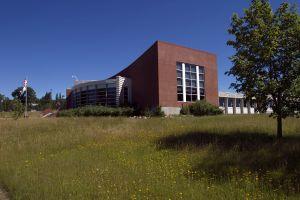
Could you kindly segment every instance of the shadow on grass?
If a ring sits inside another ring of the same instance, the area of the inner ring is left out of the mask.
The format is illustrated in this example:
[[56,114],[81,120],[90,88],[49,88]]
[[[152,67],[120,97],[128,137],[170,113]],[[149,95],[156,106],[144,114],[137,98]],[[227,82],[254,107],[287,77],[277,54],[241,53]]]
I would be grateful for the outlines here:
[[159,149],[189,150],[194,151],[201,150],[205,150],[206,152],[192,169],[193,173],[185,174],[195,180],[203,178],[217,182],[232,181],[242,182],[249,181],[253,184],[254,182],[259,187],[266,189],[272,189],[272,191],[281,191],[288,195],[291,194],[300,193],[300,137],[292,136],[286,137],[279,141],[275,137],[262,133],[238,132],[233,132],[229,134],[210,133],[202,132],[192,132],[183,134],[167,136],[156,141],[157,147]]

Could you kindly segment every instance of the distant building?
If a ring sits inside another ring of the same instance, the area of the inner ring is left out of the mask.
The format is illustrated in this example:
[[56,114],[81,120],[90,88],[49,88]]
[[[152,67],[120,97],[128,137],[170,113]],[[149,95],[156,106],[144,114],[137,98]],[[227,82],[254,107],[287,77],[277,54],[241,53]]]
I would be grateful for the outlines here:
[[131,105],[138,108],[143,109],[147,108],[151,109],[160,106],[167,115],[172,114],[179,114],[181,108],[184,104],[188,104],[198,100],[205,100],[215,105],[218,105],[218,92],[217,59],[215,54],[176,45],[164,42],[156,41],[151,47],[129,66],[114,76],[106,80],[98,81],[79,82],[69,89],[67,89],[67,101],[68,108],[72,108],[90,105],[97,105],[114,106]]
[[[245,95],[237,93],[221,92],[219,92],[219,108],[223,110],[224,114],[254,114],[256,113],[255,109],[257,105],[256,105],[255,101],[253,102],[247,102],[245,99]],[[272,109],[271,110],[270,105],[265,113],[272,113]]]

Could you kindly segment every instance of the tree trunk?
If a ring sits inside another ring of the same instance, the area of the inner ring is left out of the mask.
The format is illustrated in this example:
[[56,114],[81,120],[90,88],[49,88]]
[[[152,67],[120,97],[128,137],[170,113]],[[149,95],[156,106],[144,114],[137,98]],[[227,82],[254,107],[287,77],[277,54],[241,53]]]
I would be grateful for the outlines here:
[[277,137],[278,139],[282,138],[282,116],[280,115],[278,116],[277,117]]

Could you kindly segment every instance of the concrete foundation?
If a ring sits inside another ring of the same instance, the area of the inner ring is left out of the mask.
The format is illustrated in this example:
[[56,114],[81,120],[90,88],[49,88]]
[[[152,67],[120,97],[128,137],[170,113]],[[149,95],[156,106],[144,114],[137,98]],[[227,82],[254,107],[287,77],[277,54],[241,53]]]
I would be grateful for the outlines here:
[[165,114],[165,115],[169,116],[170,115],[179,115],[180,113],[181,108],[179,107],[161,107],[161,109]]

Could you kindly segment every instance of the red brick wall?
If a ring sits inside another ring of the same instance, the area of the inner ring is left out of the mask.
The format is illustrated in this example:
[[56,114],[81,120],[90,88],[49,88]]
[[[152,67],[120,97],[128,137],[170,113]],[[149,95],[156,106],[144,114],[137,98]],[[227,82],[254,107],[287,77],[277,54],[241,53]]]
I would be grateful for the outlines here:
[[177,102],[177,89],[176,62],[182,62],[191,64],[195,64],[200,66],[204,66],[205,70],[205,97],[207,101],[213,104],[218,105],[218,85],[217,64],[216,55],[206,52],[180,46],[164,42],[158,41],[158,69],[159,91],[159,105],[162,106],[174,107],[183,105],[181,104],[183,103]]
[[155,43],[142,55],[128,67],[123,70],[124,71],[119,72],[116,76],[118,75],[126,77],[131,79],[132,83],[132,100],[134,105],[140,108],[150,108],[158,106],[158,92],[157,59],[157,43]]
[[72,90],[69,88],[67,88],[66,91],[66,105],[67,103],[66,108],[68,109],[72,108],[72,99],[71,94],[72,96]]
[[117,74],[118,75],[130,78],[132,81],[132,96],[133,104],[141,108],[151,108],[159,106],[172,107],[181,107],[183,103],[177,102],[177,89],[176,66],[176,62],[182,62],[199,65],[205,67],[205,97],[207,101],[218,106],[218,90],[217,67],[216,55],[206,52],[180,46],[164,42],[158,41],[153,45],[147,51],[129,66]]

